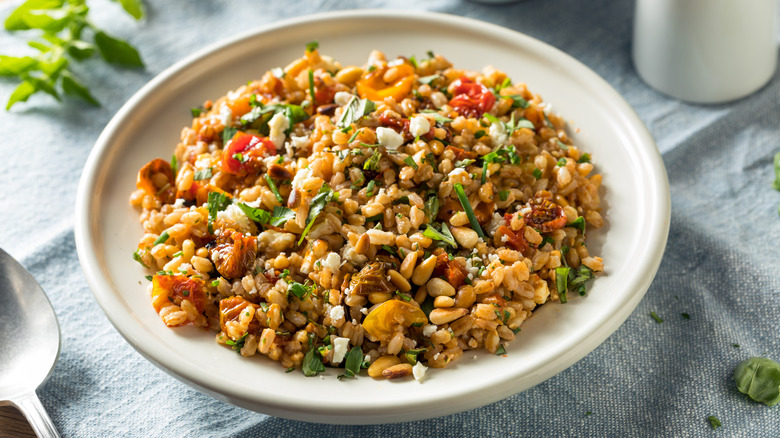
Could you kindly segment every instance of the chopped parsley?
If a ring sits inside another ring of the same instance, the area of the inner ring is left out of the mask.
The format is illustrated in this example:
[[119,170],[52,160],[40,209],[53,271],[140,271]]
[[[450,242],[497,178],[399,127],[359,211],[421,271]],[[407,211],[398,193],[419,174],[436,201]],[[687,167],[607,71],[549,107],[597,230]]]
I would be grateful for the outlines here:
[[424,348],[419,348],[421,349],[412,349],[404,352],[404,356],[408,363],[413,364],[411,365],[416,365],[418,361],[417,358],[419,354],[423,353],[428,349]]
[[434,110],[424,110],[420,112],[423,113],[430,114],[435,121],[442,124],[451,122],[454,120],[443,116],[436,111]]
[[498,355],[504,355],[507,353],[505,348],[503,344],[499,344],[495,354]]
[[319,48],[319,44],[318,41],[313,41],[306,44],[306,52],[312,52],[318,49]]
[[228,339],[225,343],[233,348],[232,349],[240,353],[240,351],[243,347],[245,345],[246,339],[249,333],[247,331],[242,337],[235,341]]
[[293,282],[289,284],[288,289],[290,293],[302,300],[309,294],[313,292],[314,286],[306,284],[302,284],[297,282]]
[[534,168],[532,172],[532,174],[536,180],[541,179],[542,175],[542,171],[540,169],[536,168]]
[[498,193],[500,201],[504,202],[505,201],[508,199],[509,191],[508,191],[503,190]]
[[202,107],[192,107],[191,110],[191,114],[193,118],[198,117],[204,112],[205,112],[205,109]]
[[583,153],[579,159],[576,161],[579,163],[590,163],[591,157],[590,159],[590,154],[586,152],[587,153]]
[[418,166],[415,162],[411,156],[407,156],[403,161],[409,166],[413,168],[414,170],[418,170]]

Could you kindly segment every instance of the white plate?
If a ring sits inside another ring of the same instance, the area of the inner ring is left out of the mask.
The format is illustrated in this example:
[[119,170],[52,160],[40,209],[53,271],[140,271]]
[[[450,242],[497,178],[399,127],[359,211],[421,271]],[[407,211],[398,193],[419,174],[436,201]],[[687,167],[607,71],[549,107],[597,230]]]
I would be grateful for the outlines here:
[[[552,377],[590,352],[619,327],[642,298],[658,268],[667,239],[670,214],[670,198],[665,169],[654,142],[633,110],[605,81],[573,58],[535,39],[497,26],[459,17],[421,12],[355,11],[316,15],[280,22],[207,49],[181,61],[157,76],[124,105],[101,134],[86,164],[78,190],[76,212],[76,240],[81,264],[95,297],[117,330],[144,356],[174,376],[219,399],[271,415],[313,422],[356,424],[410,421],[463,411],[508,397]],[[606,275],[596,280],[587,297],[572,299],[567,305],[547,304],[538,310],[507,349],[507,357],[468,353],[449,369],[429,371],[424,382],[374,380],[366,376],[340,382],[332,369],[323,377],[305,378],[300,372],[286,373],[280,365],[260,357],[244,358],[216,344],[211,333],[191,328],[168,329],[160,322],[145,291],[144,271],[130,258],[142,233],[135,210],[128,205],[128,196],[135,187],[136,171],[154,157],[170,158],[183,126],[191,124],[189,108],[220,96],[273,67],[282,66],[301,55],[307,42],[319,40],[321,53],[333,56],[344,65],[363,63],[372,49],[380,49],[388,55],[422,56],[428,49],[446,56],[456,67],[477,70],[490,64],[508,73],[517,82],[528,82],[530,89],[552,103],[555,111],[571,122],[574,142],[593,155],[597,170],[603,173],[607,226],[592,235],[607,265]]]

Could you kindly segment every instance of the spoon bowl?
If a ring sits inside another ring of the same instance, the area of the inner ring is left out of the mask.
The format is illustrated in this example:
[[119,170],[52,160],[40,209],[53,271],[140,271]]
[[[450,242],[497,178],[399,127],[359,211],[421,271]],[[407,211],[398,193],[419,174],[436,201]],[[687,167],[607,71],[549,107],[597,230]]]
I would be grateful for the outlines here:
[[49,375],[59,355],[60,347],[60,334],[58,322],[53,309],[44,291],[31,274],[6,252],[0,249],[0,405],[13,405],[25,415],[35,433],[40,437],[59,436],[51,420],[41,404],[35,392]]

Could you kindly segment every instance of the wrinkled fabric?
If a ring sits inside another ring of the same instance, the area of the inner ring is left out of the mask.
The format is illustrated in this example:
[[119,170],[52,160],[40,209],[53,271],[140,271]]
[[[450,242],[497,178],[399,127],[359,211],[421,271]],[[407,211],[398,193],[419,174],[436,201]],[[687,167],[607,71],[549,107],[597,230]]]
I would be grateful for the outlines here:
[[[69,99],[59,105],[47,96],[37,96],[0,115],[0,203],[4,232],[0,234],[0,246],[19,260],[39,280],[52,301],[62,329],[62,352],[49,380],[37,392],[63,436],[241,436],[426,437],[451,436],[711,436],[780,436],[780,406],[769,407],[752,401],[737,391],[731,376],[737,363],[751,356],[765,356],[780,362],[780,193],[772,189],[772,157],[780,148],[780,73],[754,95],[732,103],[705,106],[682,103],[653,91],[639,79],[632,65],[630,53],[633,1],[524,1],[500,6],[451,0],[361,2],[357,0],[297,2],[202,0],[146,0],[148,18],[138,24],[120,11],[116,2],[91,2],[97,24],[139,47],[147,68],[132,70],[109,67],[96,59],[73,68],[104,105],[97,108]],[[520,31],[565,51],[601,75],[631,104],[654,136],[667,167],[672,197],[671,229],[665,255],[651,288],[627,321],[599,347],[567,370],[529,390],[482,408],[436,419],[388,425],[352,426],[311,424],[272,417],[238,408],[200,393],[153,366],[125,342],[101,312],[86,283],[76,255],[73,233],[75,193],[83,165],[98,135],[119,107],[152,77],[203,46],[278,20],[315,12],[367,7],[400,9],[422,9],[472,17]],[[20,54],[28,50],[22,38],[0,32],[0,53]],[[16,85],[12,79],[0,78],[0,94],[3,104]],[[18,2],[0,2],[3,20]],[[714,432],[706,417],[717,416],[723,427]],[[652,310],[664,320],[660,324],[648,315]]]

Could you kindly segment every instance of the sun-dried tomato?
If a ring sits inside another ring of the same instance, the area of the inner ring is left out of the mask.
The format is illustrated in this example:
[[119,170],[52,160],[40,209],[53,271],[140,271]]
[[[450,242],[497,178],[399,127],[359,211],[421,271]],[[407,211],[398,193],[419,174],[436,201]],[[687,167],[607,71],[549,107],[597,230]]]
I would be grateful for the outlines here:
[[262,159],[276,154],[276,149],[274,144],[266,137],[257,136],[239,131],[234,136],[227,144],[222,154],[222,161],[221,166],[224,171],[231,174],[242,176],[258,171],[263,164]]
[[181,306],[182,301],[186,299],[194,305],[200,314],[205,310],[206,298],[203,288],[203,283],[200,279],[190,278],[179,275],[154,275],[152,281],[152,302],[153,306],[158,313],[164,308],[170,305],[170,303]]
[[225,278],[230,279],[242,277],[254,264],[256,256],[257,246],[257,242],[256,237],[250,236],[246,236],[239,232],[230,230],[223,233],[219,236],[210,251],[211,258],[220,274]]
[[558,205],[546,198],[536,198],[530,202],[531,211],[527,213],[523,216],[526,225],[530,226],[542,233],[548,233],[564,227],[568,221],[562,208]]
[[[155,196],[164,203],[170,203],[174,202],[176,193],[175,180],[171,165],[167,161],[160,159],[154,159],[142,167],[139,171],[137,178],[137,188],[144,190],[148,194]],[[163,175],[164,178],[159,178],[155,179],[155,175]]]
[[[242,313],[249,307],[254,307],[255,311],[261,308],[259,305],[251,303],[241,296],[233,296],[220,300],[219,304],[220,326],[224,333],[226,330],[226,323],[230,321],[235,322],[239,321]],[[256,317],[251,319],[248,328],[247,333],[255,335],[261,335],[262,327]]]
[[[496,231],[497,242],[502,243],[506,246],[524,254],[528,251],[530,247],[521,232],[516,233],[507,226],[501,224]],[[506,235],[506,240],[502,237]]]

